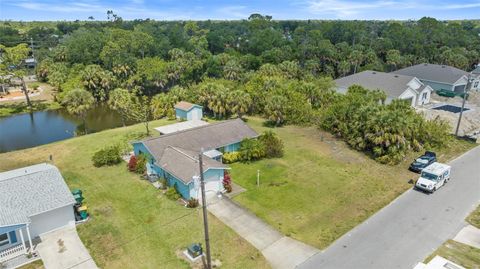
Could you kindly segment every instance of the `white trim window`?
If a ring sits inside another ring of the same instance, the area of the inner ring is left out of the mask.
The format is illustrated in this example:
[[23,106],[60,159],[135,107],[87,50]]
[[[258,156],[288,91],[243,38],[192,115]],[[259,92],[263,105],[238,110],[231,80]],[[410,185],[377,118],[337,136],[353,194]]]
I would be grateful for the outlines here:
[[8,233],[3,233],[5,234],[0,234],[0,246],[3,246],[9,244],[10,242],[9,238]]
[[427,91],[426,93],[425,91],[422,95],[422,100],[426,100],[428,95]]

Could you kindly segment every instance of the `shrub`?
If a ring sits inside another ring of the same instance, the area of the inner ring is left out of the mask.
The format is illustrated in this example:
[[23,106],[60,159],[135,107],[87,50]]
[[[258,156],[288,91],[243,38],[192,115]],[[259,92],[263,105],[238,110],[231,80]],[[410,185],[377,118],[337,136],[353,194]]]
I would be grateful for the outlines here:
[[180,199],[181,196],[177,191],[175,187],[171,187],[170,189],[169,187],[165,193],[166,197],[171,200],[175,201],[179,199]]
[[187,207],[190,208],[195,208],[199,206],[199,203],[198,199],[192,198],[190,198],[187,203]]
[[240,156],[240,160],[244,162],[248,162],[253,160],[257,160],[262,158],[265,157],[265,150],[264,146],[259,140],[255,139],[244,139],[241,143],[239,151]]
[[134,172],[136,171],[137,163],[137,159],[135,155],[132,155],[130,158],[130,159],[127,165],[128,169],[130,172]]
[[224,173],[223,185],[227,193],[233,192],[232,191],[232,183],[230,175],[226,170]]
[[381,91],[371,91],[355,85],[350,87],[345,95],[339,95],[323,112],[319,123],[321,127],[344,139],[352,148],[370,153],[374,159],[381,163],[396,164],[402,161],[410,150],[420,150],[424,148],[434,148],[444,145],[448,140],[448,127],[444,122],[437,120],[427,120],[413,109],[408,102],[401,100],[394,100],[387,105],[383,105],[387,96]]
[[265,152],[265,157],[270,158],[278,157],[282,157],[283,155],[283,143],[281,140],[274,132],[270,131],[266,131],[259,137],[259,141],[263,144]]
[[228,152],[223,154],[222,159],[223,163],[228,164],[230,164],[236,162],[240,160],[240,153],[238,152]]
[[147,160],[146,156],[144,154],[140,154],[137,158],[136,166],[135,167],[135,172],[139,174],[144,174],[146,170],[146,166]]
[[41,86],[37,83],[32,83],[30,86],[32,89],[36,91],[37,90],[39,90],[37,89]]
[[164,190],[167,189],[167,180],[165,178],[161,178],[158,180],[161,186],[160,188]]
[[93,165],[96,167],[100,167],[106,165],[112,165],[120,163],[122,160],[120,156],[120,151],[118,147],[116,146],[108,146],[94,153],[92,157]]

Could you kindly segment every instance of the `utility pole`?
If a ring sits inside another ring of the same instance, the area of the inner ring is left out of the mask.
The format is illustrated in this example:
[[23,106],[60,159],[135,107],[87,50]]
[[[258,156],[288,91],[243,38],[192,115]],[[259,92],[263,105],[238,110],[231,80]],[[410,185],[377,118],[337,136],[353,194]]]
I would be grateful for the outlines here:
[[468,78],[466,86],[464,89],[464,93],[463,97],[462,106],[460,112],[459,118],[457,124],[455,134],[455,136],[458,136],[459,129],[462,117],[465,104],[467,95],[470,89],[471,85],[471,74],[469,74],[467,80]]
[[30,43],[31,43],[32,57],[34,59],[35,59],[34,48],[33,42],[33,38],[31,38]]
[[200,177],[201,183],[202,201],[202,205],[204,224],[205,242],[206,246],[207,264],[207,269],[211,269],[211,260],[209,236],[208,227],[207,213],[206,209],[207,205],[205,191],[205,182],[203,172],[203,159],[202,161],[203,150],[202,150],[199,155]]
[[260,183],[260,170],[257,170],[257,187],[259,187]]

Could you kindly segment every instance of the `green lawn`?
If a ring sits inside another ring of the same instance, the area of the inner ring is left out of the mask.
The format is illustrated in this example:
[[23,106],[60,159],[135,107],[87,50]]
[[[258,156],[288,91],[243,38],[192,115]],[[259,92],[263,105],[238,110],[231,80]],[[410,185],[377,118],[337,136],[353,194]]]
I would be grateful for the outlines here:
[[28,264],[22,266],[17,269],[45,269],[45,268],[43,264],[42,260],[39,260],[32,262]]
[[446,242],[426,259],[425,263],[429,262],[432,259],[437,255],[443,257],[469,269],[480,269],[480,249],[475,248],[452,240]]
[[[417,153],[413,154],[398,166],[390,166],[379,164],[362,153],[352,150],[344,143],[328,134],[312,127],[285,126],[273,129],[285,143],[285,154],[283,158],[261,160],[247,164],[237,163],[231,165],[232,180],[248,190],[233,199],[248,208],[271,225],[287,235],[317,247],[324,248],[345,233],[383,207],[407,189],[413,186],[407,182],[418,179],[418,175],[407,170],[408,165]],[[444,161],[471,148],[473,144],[461,141],[454,141],[448,150],[438,152],[440,160]],[[249,118],[248,124],[259,132],[266,130],[261,119]],[[256,186],[256,170],[260,170],[260,187]]]
[[[189,264],[180,257],[179,252],[192,242],[203,242],[202,216],[200,209],[188,209],[171,201],[138,176],[128,172],[124,163],[112,167],[94,168],[91,162],[91,155],[101,147],[122,140],[126,133],[144,130],[143,124],[114,129],[38,147],[9,153],[0,154],[0,171],[7,170],[46,161],[49,155],[53,155],[54,164],[59,167],[70,188],[82,188],[92,219],[85,224],[78,226],[79,235],[98,265],[103,268],[190,268]],[[213,259],[219,259],[225,268],[269,268],[262,254],[211,215],[209,215],[210,230]],[[151,124],[152,128],[167,123],[166,121],[156,121]]]
[[[0,104],[0,117],[10,116],[11,115],[24,113],[28,113],[30,110],[28,107],[26,102],[10,102],[8,103]],[[32,110],[35,111],[50,110],[54,109],[58,109],[62,106],[59,103],[55,102],[39,100],[32,100]]]
[[472,225],[480,229],[480,206],[478,206],[467,218],[466,220]]

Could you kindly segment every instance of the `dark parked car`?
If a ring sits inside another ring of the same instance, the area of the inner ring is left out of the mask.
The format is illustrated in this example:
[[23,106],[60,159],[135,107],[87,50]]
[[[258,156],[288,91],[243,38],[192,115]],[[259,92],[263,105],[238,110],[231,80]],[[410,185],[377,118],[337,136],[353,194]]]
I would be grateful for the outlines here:
[[412,162],[409,168],[411,171],[419,173],[426,167],[433,163],[437,161],[436,157],[436,153],[430,151],[426,151],[425,154],[414,160],[414,162]]

